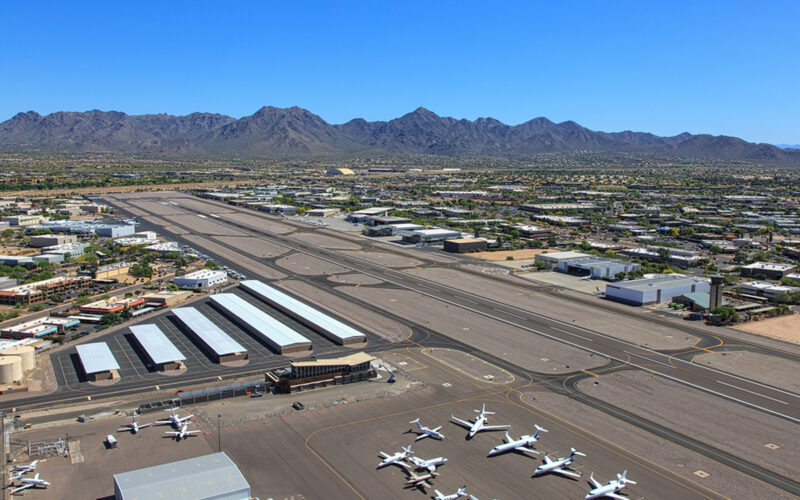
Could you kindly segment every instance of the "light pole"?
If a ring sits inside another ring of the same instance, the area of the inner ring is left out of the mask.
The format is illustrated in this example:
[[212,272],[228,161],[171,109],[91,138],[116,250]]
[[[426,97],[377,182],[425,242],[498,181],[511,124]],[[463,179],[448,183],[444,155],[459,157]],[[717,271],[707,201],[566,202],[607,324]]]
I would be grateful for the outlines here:
[[217,424],[218,430],[218,452],[221,452],[221,434],[222,430],[220,424],[221,414],[218,414],[218,426]]

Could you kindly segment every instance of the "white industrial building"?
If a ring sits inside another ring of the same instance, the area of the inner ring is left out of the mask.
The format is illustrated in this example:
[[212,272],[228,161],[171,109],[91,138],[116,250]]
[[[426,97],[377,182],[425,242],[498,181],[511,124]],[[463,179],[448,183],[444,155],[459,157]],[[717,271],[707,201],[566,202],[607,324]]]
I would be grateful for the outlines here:
[[639,264],[609,258],[599,257],[579,252],[571,251],[561,252],[545,253],[536,255],[535,261],[542,262],[562,272],[579,276],[589,276],[595,279],[612,279],[619,273],[627,273],[641,269]]
[[189,273],[183,276],[177,277],[173,280],[174,284],[180,287],[195,288],[207,288],[223,282],[227,281],[228,277],[226,271],[218,270],[205,269]]
[[105,342],[80,344],[76,348],[85,372],[89,380],[99,380],[115,378],[118,374],[119,366],[108,346]]
[[607,284],[605,294],[607,298],[632,305],[640,305],[669,302],[675,297],[689,293],[698,292],[708,292],[710,288],[710,280],[706,278],[695,277],[675,274],[668,274],[653,277]]
[[206,455],[122,473],[114,474],[115,500],[139,500],[159,498],[189,500],[248,500],[252,498],[249,484],[234,462],[223,452]]

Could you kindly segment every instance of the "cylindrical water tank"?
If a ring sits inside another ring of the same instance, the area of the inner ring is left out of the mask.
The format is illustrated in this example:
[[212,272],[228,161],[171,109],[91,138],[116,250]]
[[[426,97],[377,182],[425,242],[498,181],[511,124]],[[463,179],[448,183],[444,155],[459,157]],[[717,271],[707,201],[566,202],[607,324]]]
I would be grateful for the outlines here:
[[27,372],[36,367],[35,348],[28,345],[19,345],[21,346],[16,346],[3,350],[0,355],[18,356],[21,358],[22,368],[23,372]]
[[0,356],[0,383],[9,384],[13,382],[22,380],[22,361],[20,357],[16,356]]

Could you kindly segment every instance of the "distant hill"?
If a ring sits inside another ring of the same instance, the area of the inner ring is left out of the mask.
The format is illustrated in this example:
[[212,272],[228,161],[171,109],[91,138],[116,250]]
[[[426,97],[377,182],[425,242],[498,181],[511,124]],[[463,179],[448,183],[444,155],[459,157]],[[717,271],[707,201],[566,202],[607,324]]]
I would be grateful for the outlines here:
[[800,149],[800,144],[776,144],[775,146],[782,149],[792,149],[792,150],[796,149]]
[[129,115],[116,111],[59,112],[44,116],[32,111],[21,113],[0,124],[0,148],[17,149],[136,153],[167,156],[184,155],[214,155],[265,158],[280,158],[338,154],[425,154],[449,156],[493,156],[516,157],[539,153],[575,151],[656,153],[687,157],[774,162],[800,162],[800,152],[765,144],[753,144],[734,137],[684,134],[662,137],[647,133],[626,131],[613,133],[593,131],[571,121],[555,123],[542,116],[512,127],[492,118],[480,118],[473,121],[439,116],[423,107],[393,120],[370,122],[358,118],[339,125],[332,125],[307,110],[297,107],[286,108],[264,107],[252,115],[237,119],[220,114],[196,113],[184,116],[159,115]]

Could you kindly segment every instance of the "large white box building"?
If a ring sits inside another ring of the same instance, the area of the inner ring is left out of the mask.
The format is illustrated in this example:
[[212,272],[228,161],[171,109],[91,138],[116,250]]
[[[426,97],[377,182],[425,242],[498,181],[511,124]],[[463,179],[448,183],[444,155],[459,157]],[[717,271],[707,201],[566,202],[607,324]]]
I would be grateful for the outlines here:
[[710,280],[706,278],[670,274],[647,278],[606,284],[606,298],[633,305],[640,305],[670,302],[673,298],[687,293],[698,292],[708,292],[710,288]]
[[174,284],[180,287],[197,288],[207,288],[226,281],[228,280],[226,271],[205,269],[203,270],[196,271],[174,279]]

